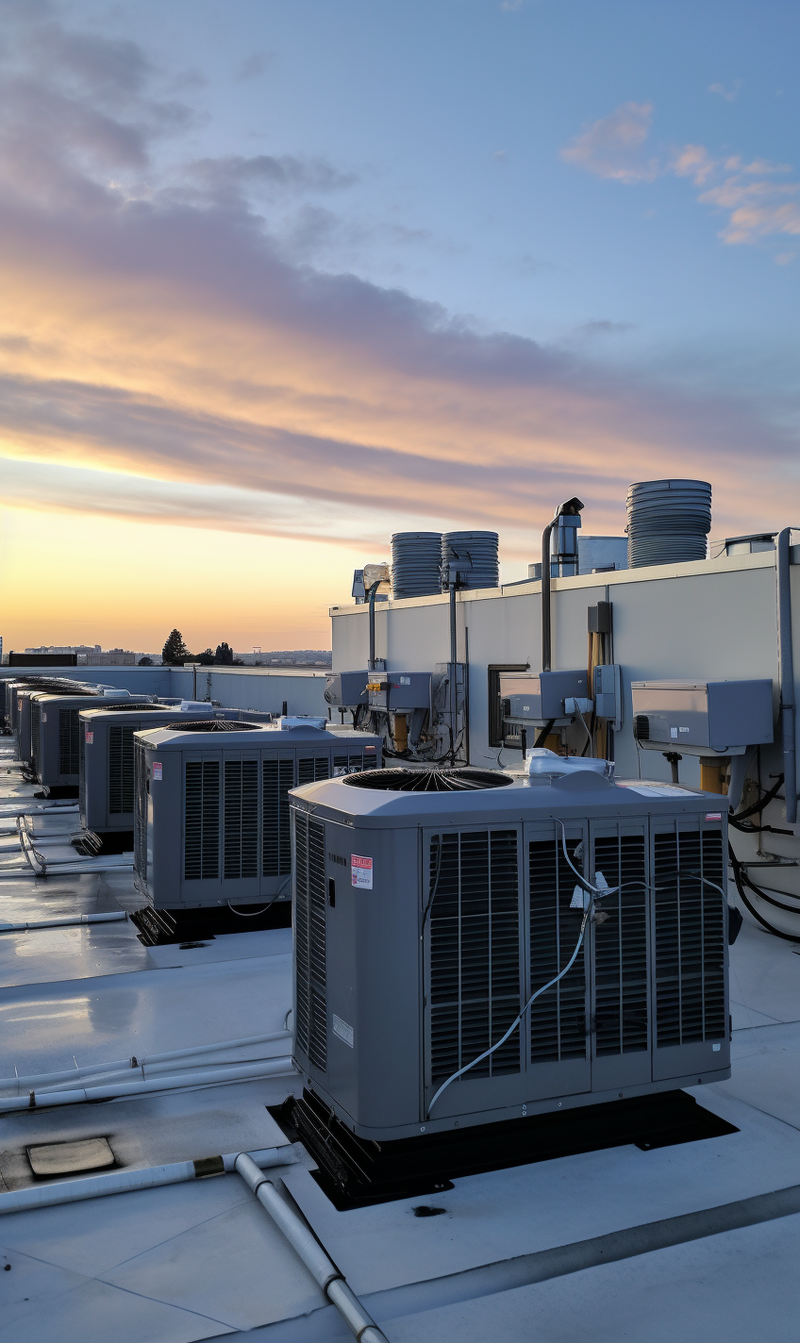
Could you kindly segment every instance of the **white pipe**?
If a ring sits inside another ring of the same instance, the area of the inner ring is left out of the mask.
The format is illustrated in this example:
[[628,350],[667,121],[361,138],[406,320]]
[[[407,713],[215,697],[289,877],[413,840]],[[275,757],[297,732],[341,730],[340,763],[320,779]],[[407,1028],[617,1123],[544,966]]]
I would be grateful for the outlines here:
[[14,931],[32,931],[57,927],[104,923],[116,921],[125,921],[129,918],[127,912],[122,910],[112,912],[66,916],[32,922],[0,923],[0,933]]
[[[228,1059],[218,1059],[214,1061],[214,1068],[256,1066],[262,1063],[288,1058],[284,1055],[266,1056],[261,1054],[257,1057],[244,1060]],[[36,1088],[37,1099],[43,1100],[45,1096],[57,1091],[82,1089],[84,1080],[77,1073],[72,1080],[55,1084],[41,1085]],[[140,1078],[145,1081],[159,1075],[175,1075],[177,1070],[173,1063],[166,1062],[159,1064],[140,1065],[136,1070]],[[131,1064],[126,1064],[123,1068],[107,1071],[96,1077],[96,1084],[108,1085],[119,1080],[123,1081],[131,1076]],[[208,1069],[208,1064],[204,1061],[182,1060],[180,1067],[201,1072]]]
[[[0,1214],[10,1213],[86,1200],[92,1198],[187,1181],[209,1175],[234,1171],[235,1153],[192,1161],[177,1162],[150,1168],[116,1171],[80,1179],[45,1185],[40,1185],[0,1194]],[[260,1169],[297,1163],[297,1158],[291,1147],[263,1149],[249,1154],[255,1165]]]
[[258,1045],[291,1037],[291,1031],[282,1030],[272,1033],[167,1051],[100,1064],[92,1064],[59,1072],[18,1076],[0,1079],[0,1090],[15,1086],[33,1087],[38,1084],[46,1086],[65,1081],[80,1080],[84,1076],[114,1072],[182,1059],[188,1059],[196,1056]]
[[235,1159],[235,1168],[243,1178],[309,1270],[329,1301],[334,1304],[359,1343],[389,1343],[386,1338],[347,1283],[342,1273],[336,1266],[306,1220],[293,1209],[271,1181],[263,1177],[258,1166],[247,1153],[241,1153]]
[[57,1091],[31,1091],[28,1097],[12,1097],[0,1098],[0,1112],[74,1104],[97,1100],[109,1100],[139,1094],[190,1087],[205,1087],[235,1081],[247,1081],[275,1075],[285,1075],[294,1072],[290,1056],[251,1062],[149,1080],[140,1079],[133,1082],[121,1082]]

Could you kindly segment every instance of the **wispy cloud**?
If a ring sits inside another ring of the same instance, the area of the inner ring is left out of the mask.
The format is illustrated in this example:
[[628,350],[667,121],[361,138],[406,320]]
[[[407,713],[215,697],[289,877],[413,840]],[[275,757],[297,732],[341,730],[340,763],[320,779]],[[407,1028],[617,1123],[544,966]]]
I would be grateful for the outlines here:
[[740,156],[714,157],[703,144],[687,144],[668,153],[647,157],[646,150],[653,110],[652,104],[626,103],[617,108],[611,115],[595,122],[562,152],[563,159],[596,175],[631,184],[670,174],[691,180],[700,190],[698,202],[729,212],[729,219],[718,235],[728,245],[752,244],[783,234],[800,234],[800,184],[775,182],[774,178],[792,172],[791,165],[773,163],[765,159],[755,159],[745,164]]
[[742,81],[737,79],[730,88],[726,88],[722,83],[714,83],[709,86],[709,91],[729,102],[735,101],[738,96],[742,86]]
[[[0,159],[0,366],[3,370],[0,446],[8,458],[93,473],[88,509],[238,529],[270,530],[281,535],[339,534],[330,518],[345,516],[352,535],[363,538],[389,499],[394,517],[417,524],[501,526],[505,535],[526,536],[548,511],[547,500],[587,491],[596,526],[620,527],[626,484],[643,472],[701,474],[720,483],[718,502],[731,527],[770,525],[777,479],[786,498],[798,455],[784,425],[744,392],[720,396],[635,371],[602,367],[582,351],[551,348],[501,332],[488,333],[437,305],[347,274],[323,272],[311,264],[337,220],[313,200],[313,192],[347,186],[348,175],[319,158],[283,155],[179,161],[169,176],[156,172],[154,148],[193,117],[156,96],[157,78],[141,53],[88,46],[79,58],[66,38],[41,33],[34,23],[26,32],[27,47],[11,71],[16,92],[5,104]],[[628,104],[581,136],[569,161],[624,182],[645,178],[650,105]],[[311,193],[289,227],[271,204],[253,205],[253,179],[285,192]],[[74,475],[53,475],[40,496],[49,508],[79,505]],[[749,466],[757,443],[760,473],[742,498],[730,462]],[[16,501],[29,500],[43,473],[15,476]],[[112,94],[114,62],[122,62],[120,101]],[[749,183],[767,181],[742,169],[734,173]]]
[[245,81],[260,78],[274,63],[276,59],[276,53],[272,51],[261,51],[253,53],[242,61],[236,69],[235,76],[238,81]]
[[608,116],[592,123],[569,145],[562,149],[561,158],[598,176],[626,183],[652,180],[659,171],[657,159],[646,159],[643,152],[650,128],[653,110],[653,104],[629,102],[620,106]]

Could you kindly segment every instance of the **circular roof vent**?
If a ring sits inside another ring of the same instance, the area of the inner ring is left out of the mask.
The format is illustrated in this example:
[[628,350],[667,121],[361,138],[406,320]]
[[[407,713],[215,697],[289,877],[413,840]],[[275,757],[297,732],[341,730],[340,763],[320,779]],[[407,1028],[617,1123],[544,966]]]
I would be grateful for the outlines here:
[[366,789],[411,792],[445,792],[478,790],[506,786],[513,780],[499,772],[466,767],[443,769],[439,768],[415,770],[403,768],[371,770],[346,776],[341,780],[347,785]]
[[191,721],[175,722],[166,725],[166,730],[200,733],[261,731],[261,724],[250,724],[236,720],[212,719],[204,719]]

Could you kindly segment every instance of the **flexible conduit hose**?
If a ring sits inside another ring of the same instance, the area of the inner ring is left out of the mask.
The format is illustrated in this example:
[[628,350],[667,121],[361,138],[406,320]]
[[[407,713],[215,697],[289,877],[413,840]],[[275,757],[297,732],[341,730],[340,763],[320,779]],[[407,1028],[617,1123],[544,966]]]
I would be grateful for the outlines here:
[[742,870],[742,866],[733,851],[729,844],[729,854],[733,870],[737,891],[744,905],[753,916],[766,930],[782,939],[795,943],[800,943],[800,937],[783,931],[777,928],[761,915],[749,899],[745,891],[745,884],[749,886],[758,897],[788,912],[795,913],[800,912],[779,904],[760,890]]

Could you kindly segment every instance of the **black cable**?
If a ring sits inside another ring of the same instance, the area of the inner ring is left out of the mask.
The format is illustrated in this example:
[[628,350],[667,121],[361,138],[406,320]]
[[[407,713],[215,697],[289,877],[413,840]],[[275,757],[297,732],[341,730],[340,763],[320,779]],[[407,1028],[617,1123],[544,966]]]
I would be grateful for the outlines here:
[[784,782],[784,775],[782,773],[778,775],[775,785],[757,801],[744,810],[736,813],[735,820],[740,821],[745,819],[766,807],[776,796]]
[[[769,903],[778,904],[779,908],[787,909],[765,895],[756,887],[745,874],[743,879],[740,863],[729,843],[729,854],[732,864],[737,891],[744,905],[757,921],[771,933],[785,940],[800,944],[800,937],[782,931],[774,926],[757,911],[747,896],[744,889],[744,881],[748,884],[760,898],[766,899]],[[787,912],[797,913],[796,909]]]
[[794,830],[776,828],[770,825],[747,825],[740,823],[734,815],[730,814],[728,818],[729,825],[741,832],[749,834],[758,834],[766,832],[774,834],[787,835],[794,836]]

